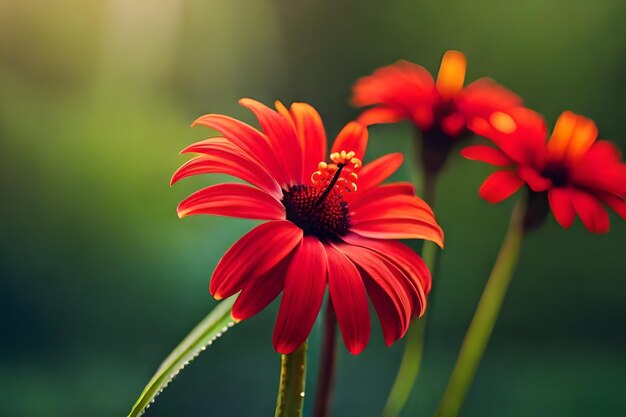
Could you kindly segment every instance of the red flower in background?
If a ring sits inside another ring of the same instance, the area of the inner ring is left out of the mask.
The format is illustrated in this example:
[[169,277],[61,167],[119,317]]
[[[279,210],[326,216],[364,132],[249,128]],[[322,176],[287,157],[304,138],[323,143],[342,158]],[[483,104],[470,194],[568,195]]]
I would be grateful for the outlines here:
[[602,202],[614,209],[622,218],[626,219],[626,164],[620,161],[620,152],[611,142],[604,140],[596,141],[598,131],[594,121],[568,111],[561,114],[548,141],[545,123],[540,114],[522,107],[503,112],[494,113],[487,119],[477,119],[469,126],[475,133],[491,140],[498,148],[481,145],[467,147],[461,151],[466,158],[508,168],[491,174],[482,185],[479,192],[481,197],[492,203],[497,203],[509,197],[525,184],[535,193],[547,193],[549,205],[558,223],[565,228],[570,228],[577,214],[590,232],[601,233],[609,231],[609,218]]
[[402,154],[385,155],[364,166],[361,162],[367,145],[368,130],[359,123],[351,122],[340,132],[331,149],[330,162],[326,163],[326,137],[320,116],[310,105],[295,102],[289,110],[277,101],[275,111],[253,100],[243,99],[240,103],[256,114],[262,131],[230,117],[214,114],[202,116],[193,123],[217,130],[223,136],[206,139],[181,151],[200,154],[176,170],[171,183],[192,175],[218,173],[231,175],[252,184],[228,183],[214,185],[196,192],[179,204],[178,213],[181,218],[192,214],[207,214],[267,220],[247,233],[227,251],[217,266],[211,279],[210,292],[217,300],[239,294],[232,311],[233,319],[243,320],[255,315],[283,293],[274,333],[274,348],[281,353],[291,353],[306,340],[321,307],[326,287],[347,348],[353,354],[359,353],[369,341],[370,327],[368,296],[377,311],[388,346],[405,334],[412,317],[423,314],[431,281],[430,273],[421,258],[405,245],[393,240],[407,238],[429,239],[442,246],[444,237],[429,206],[415,195],[410,183],[380,184],[398,169],[402,161]]
[[443,56],[436,82],[426,68],[406,61],[400,61],[392,65],[378,69],[372,75],[360,78],[354,85],[352,101],[357,106],[375,106],[363,112],[358,120],[365,125],[396,122],[409,119],[422,133],[424,139],[422,143],[424,153],[422,161],[427,170],[438,171],[443,165],[448,154],[456,139],[469,133],[467,125],[474,117],[487,117],[494,112],[521,105],[522,101],[518,96],[488,78],[482,78],[464,87],[466,68],[466,59],[463,53],[456,51],[447,51]]

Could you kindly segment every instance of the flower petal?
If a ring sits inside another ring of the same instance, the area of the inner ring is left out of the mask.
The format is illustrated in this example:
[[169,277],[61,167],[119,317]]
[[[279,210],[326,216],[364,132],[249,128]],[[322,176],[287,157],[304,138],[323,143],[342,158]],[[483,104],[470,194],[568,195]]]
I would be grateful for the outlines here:
[[264,131],[279,162],[285,169],[288,180],[288,185],[302,184],[302,148],[293,125],[284,117],[277,112],[257,101],[247,98],[239,100],[240,104],[253,112],[257,118],[262,129]]
[[296,249],[287,271],[283,295],[274,331],[273,343],[277,352],[284,354],[289,354],[298,348],[307,338],[316,319],[322,304],[326,286],[327,268],[327,261],[326,252],[323,245],[317,238],[305,235],[300,244]]
[[205,214],[253,219],[272,220],[283,220],[286,216],[284,207],[277,199],[266,192],[243,184],[235,183],[226,183],[208,187],[194,193],[180,203],[177,209],[178,217],[182,218],[190,215]]
[[351,227],[351,231],[365,237],[380,239],[423,239],[432,241],[443,248],[443,233],[440,226],[413,219],[392,218],[394,219],[385,219],[363,222],[357,225]]
[[331,149],[331,153],[340,152],[344,150],[347,152],[354,151],[358,159],[363,160],[368,141],[368,132],[365,126],[357,122],[350,122],[342,129],[335,140]]
[[251,278],[246,284],[237,298],[232,308],[232,318],[238,321],[245,320],[255,315],[266,307],[283,291],[284,287],[286,272],[290,262],[291,257],[287,256],[274,267],[262,275]]
[[587,229],[593,233],[605,233],[609,231],[610,226],[608,214],[596,197],[584,191],[578,190],[573,190],[572,195],[572,199],[573,207]]
[[327,141],[325,130],[319,113],[311,106],[305,103],[293,103],[290,109],[290,113],[295,125],[301,145],[303,156],[303,178],[306,179],[316,170],[319,162],[325,161],[327,157],[326,153]]
[[360,188],[354,193],[346,194],[345,197],[349,198],[349,206],[352,211],[368,203],[397,195],[415,196],[415,191],[414,187],[411,183],[405,182],[398,182],[396,183],[391,183],[367,189],[364,191]]
[[531,167],[527,166],[520,166],[517,171],[517,175],[535,192],[540,192],[548,190],[552,185],[552,181],[548,178],[543,177],[538,171]]
[[426,302],[425,295],[430,292],[432,284],[431,274],[427,266],[421,257],[413,250],[405,244],[396,241],[388,240],[370,239],[359,236],[353,233],[350,233],[342,237],[342,240],[350,244],[367,248],[375,251],[380,255],[386,258],[404,272],[414,283],[419,290],[424,296],[423,304],[425,308]]
[[287,181],[270,143],[268,138],[263,134],[254,128],[238,120],[227,116],[216,114],[207,114],[197,119],[191,126],[201,125],[218,131],[226,138],[245,152],[252,159],[256,160],[269,171],[274,178],[276,178],[281,186],[286,185]]
[[383,107],[384,106],[379,106],[364,111],[358,118],[357,121],[362,124],[369,127],[370,126],[376,124],[395,123],[400,121],[406,117],[401,111]]
[[559,116],[551,136],[548,142],[547,147],[552,157],[559,159],[563,158],[573,163],[579,159],[586,153],[596,140],[598,133],[597,127],[592,120],[576,114],[570,111],[566,111]]
[[610,207],[623,219],[626,220],[626,199],[612,194],[606,193],[599,193],[599,197]]
[[479,161],[498,166],[508,166],[513,164],[513,161],[508,156],[498,149],[483,145],[475,145],[473,146],[468,146],[461,150],[461,155],[467,159]]
[[380,184],[396,172],[403,162],[403,157],[402,153],[395,153],[382,156],[367,164],[365,164],[358,174],[358,192],[363,192],[372,188]]
[[209,289],[211,294],[217,299],[223,299],[235,294],[243,288],[247,282],[261,276],[272,269],[280,262],[287,257],[303,238],[302,230],[289,221],[270,221],[257,226],[236,242],[225,254],[216,267],[211,280]]
[[464,54],[457,51],[451,50],[444,53],[439,70],[436,82],[436,87],[440,94],[445,98],[450,98],[456,95],[463,87],[466,71],[466,58]]
[[508,198],[524,185],[524,181],[517,176],[515,172],[502,170],[493,173],[484,181],[479,190],[479,196],[491,203],[498,203]]
[[331,246],[325,246],[328,258],[328,281],[330,297],[345,344],[349,352],[355,355],[361,352],[367,344],[369,340],[371,324],[370,319],[368,299],[364,283],[359,272],[352,262],[343,254]]
[[224,147],[221,150],[216,148],[210,152],[192,159],[181,166],[174,174],[170,182],[171,185],[184,178],[195,175],[216,173],[230,175],[241,179],[260,188],[278,200],[282,199],[282,192],[280,187],[270,174],[260,165],[256,161],[246,158],[243,153]]
[[502,111],[497,111],[485,117],[475,117],[468,121],[468,127],[476,134],[487,138],[494,142],[510,159],[520,164],[538,166],[543,163],[546,157],[545,143],[546,133],[546,127],[543,119],[537,112],[521,107],[517,107]]
[[571,227],[575,218],[575,212],[572,201],[572,191],[568,188],[554,187],[548,191],[548,199],[551,209],[556,220],[563,228],[567,229]]
[[511,108],[521,106],[522,102],[521,98],[506,88],[500,85],[493,80],[485,77],[471,83],[458,94],[455,100],[455,104],[459,111],[465,116],[467,120],[471,120],[477,117],[488,119],[492,113],[499,111],[506,111]]
[[409,289],[404,283],[399,270],[391,265],[386,263],[372,251],[361,247],[344,244],[336,244],[335,247],[348,257],[360,270],[368,293],[378,314],[382,326],[386,344],[390,345],[396,340],[404,335],[408,329],[413,311],[412,296]]

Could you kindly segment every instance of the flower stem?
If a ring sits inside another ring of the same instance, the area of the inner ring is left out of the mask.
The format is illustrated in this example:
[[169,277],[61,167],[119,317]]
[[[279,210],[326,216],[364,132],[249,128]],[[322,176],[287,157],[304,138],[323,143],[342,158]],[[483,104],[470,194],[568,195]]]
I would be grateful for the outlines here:
[[317,388],[313,414],[314,417],[327,417],[331,399],[335,367],[336,349],[336,319],[330,298],[326,307],[325,322],[325,332],[320,360]]
[[305,380],[306,372],[306,358],[307,342],[305,342],[296,350],[292,354],[281,355],[281,368],[279,388],[276,408],[275,417],[301,417],[304,397]]
[[508,230],[490,276],[484,290],[471,323],[467,332],[446,389],[436,414],[437,417],[456,417],[459,413],[486,347],[502,305],[508,287],[518,259],[525,231],[523,223],[526,210],[526,202],[522,197],[515,207],[512,214]]
[[[411,325],[405,337],[405,348],[397,374],[383,411],[383,417],[394,417],[398,416],[408,400],[420,370],[424,347],[424,342],[428,317],[424,316]],[[435,269],[438,251],[438,247],[432,242],[428,241],[424,241],[421,254],[433,277],[435,274]],[[423,197],[431,206],[434,204],[437,175],[433,175],[425,174],[424,180]]]

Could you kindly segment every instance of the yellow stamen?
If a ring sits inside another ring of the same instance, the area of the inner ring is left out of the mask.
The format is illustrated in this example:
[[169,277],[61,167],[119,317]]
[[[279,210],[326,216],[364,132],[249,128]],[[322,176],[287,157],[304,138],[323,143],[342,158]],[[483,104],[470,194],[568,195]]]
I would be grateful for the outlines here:
[[440,94],[445,98],[451,98],[459,92],[463,87],[466,71],[466,58],[464,54],[460,52],[451,50],[445,53],[442,59],[436,83],[436,87]]
[[[357,171],[362,167],[362,163],[360,159],[356,158],[354,151],[347,151],[343,150],[339,152],[334,152],[329,156],[332,163],[320,162],[318,165],[318,170],[311,175],[311,179],[312,183],[321,189],[331,185],[338,190],[345,190],[352,192],[357,190],[356,180],[358,179]],[[341,167],[341,172],[337,172]]]

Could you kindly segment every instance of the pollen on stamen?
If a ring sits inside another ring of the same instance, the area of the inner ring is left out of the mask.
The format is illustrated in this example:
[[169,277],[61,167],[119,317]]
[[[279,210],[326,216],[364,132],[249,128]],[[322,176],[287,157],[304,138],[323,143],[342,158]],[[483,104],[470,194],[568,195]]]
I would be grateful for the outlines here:
[[311,175],[311,180],[316,188],[321,189],[329,186],[337,174],[337,170],[341,167],[340,177],[335,180],[334,187],[338,190],[342,191],[355,192],[357,189],[357,184],[358,176],[357,171],[362,167],[362,163],[360,159],[356,158],[354,151],[347,151],[343,150],[339,152],[335,152],[330,155],[330,159],[333,163],[320,162],[318,165],[318,170]]

